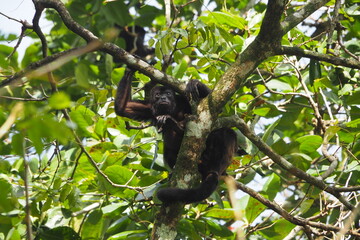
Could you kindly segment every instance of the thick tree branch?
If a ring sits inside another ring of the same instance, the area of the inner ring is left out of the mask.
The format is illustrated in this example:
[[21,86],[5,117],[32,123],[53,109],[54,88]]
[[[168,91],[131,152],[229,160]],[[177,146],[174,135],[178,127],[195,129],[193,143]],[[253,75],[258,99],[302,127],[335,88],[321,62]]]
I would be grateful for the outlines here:
[[253,72],[260,63],[269,57],[275,54],[274,50],[280,47],[280,42],[283,35],[284,34],[281,28],[280,20],[284,10],[286,1],[282,0],[270,0],[258,35],[254,41],[241,53],[236,61],[224,74],[215,87],[213,93],[209,96],[210,102],[208,103],[204,102],[204,104],[209,104],[211,109],[216,115],[222,108],[230,98],[240,87]]
[[257,37],[257,41],[263,42],[266,43],[280,44],[281,39],[284,34],[282,29],[281,28],[280,21],[283,13],[285,9],[285,6],[287,1],[285,0],[269,0],[268,3],[266,12],[264,17],[263,22],[261,25],[260,31]]
[[310,0],[312,1],[307,1],[307,5],[306,3],[300,10],[295,12],[294,14],[290,15],[287,17],[285,19],[281,24],[282,26],[283,34],[287,33],[289,31],[295,27],[321,7],[325,5],[330,0]]

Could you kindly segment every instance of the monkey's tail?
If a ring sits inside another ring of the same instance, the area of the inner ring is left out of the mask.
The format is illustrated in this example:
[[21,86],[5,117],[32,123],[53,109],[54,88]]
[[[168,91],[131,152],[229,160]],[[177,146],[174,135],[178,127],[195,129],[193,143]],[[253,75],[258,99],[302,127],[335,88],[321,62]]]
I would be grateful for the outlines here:
[[219,175],[215,172],[210,172],[204,181],[203,180],[199,187],[190,189],[170,188],[165,188],[161,189],[157,192],[157,196],[162,202],[167,203],[180,202],[188,204],[189,203],[198,202],[203,200],[207,198],[216,190],[218,183]]

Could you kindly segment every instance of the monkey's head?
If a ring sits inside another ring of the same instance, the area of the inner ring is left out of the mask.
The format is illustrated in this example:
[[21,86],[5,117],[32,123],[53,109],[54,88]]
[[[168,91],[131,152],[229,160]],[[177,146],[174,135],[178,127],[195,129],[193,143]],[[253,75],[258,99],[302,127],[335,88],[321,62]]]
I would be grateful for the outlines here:
[[155,86],[151,91],[150,96],[150,100],[152,111],[154,116],[165,115],[171,115],[175,113],[176,105],[175,94],[173,90],[167,87],[161,86]]

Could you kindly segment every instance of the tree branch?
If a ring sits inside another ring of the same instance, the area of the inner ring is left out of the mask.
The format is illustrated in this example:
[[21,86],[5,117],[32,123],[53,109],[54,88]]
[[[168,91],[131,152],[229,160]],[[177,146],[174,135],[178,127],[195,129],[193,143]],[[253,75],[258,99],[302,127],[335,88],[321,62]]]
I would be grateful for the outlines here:
[[302,49],[298,47],[290,47],[282,46],[277,52],[278,55],[285,54],[289,55],[293,55],[301,57],[305,57],[316,60],[327,62],[336,65],[353,68],[360,69],[360,62],[350,58],[335,57],[325,54],[319,53],[312,51]]
[[[68,61],[69,60],[80,54],[84,54],[81,52],[88,47],[87,46],[83,46],[83,47],[76,48],[57,53],[53,55],[44,58],[36,62],[31,63],[28,67],[23,70],[21,70],[9,77],[0,82],[0,88],[13,84],[14,84],[24,77],[31,77],[33,73],[34,75],[35,70],[37,70],[42,67],[45,67],[50,64],[55,62],[60,59],[63,59],[68,58]],[[69,62],[61,60],[61,62],[65,62],[63,63]],[[57,68],[60,65],[56,65]]]
[[[126,184],[117,184],[112,181],[98,166],[97,163],[92,157],[86,149],[82,143],[81,139],[78,136],[74,130],[72,130],[76,142],[80,148],[82,152],[86,155],[88,159],[91,164],[102,177],[112,186],[118,188],[125,188],[137,191],[141,193],[142,193],[145,188],[143,187],[136,187],[130,186]],[[66,120],[71,121],[70,117],[66,110],[64,109],[62,112]]]
[[317,10],[321,7],[325,5],[330,0],[310,0],[312,1],[307,1],[307,4],[302,7],[299,11],[294,12],[294,14],[290,15],[287,17],[285,19],[281,24],[282,26],[283,34],[287,33],[289,31],[294,28],[304,20],[307,18]]
[[[100,50],[113,56],[123,62],[130,67],[139,71],[153,80],[158,83],[172,87],[176,91],[182,93],[185,88],[185,84],[178,81],[170,75],[167,75],[146,62],[130,54],[123,49],[112,43],[107,42],[103,42],[91,32],[76,22],[71,16],[62,2],[58,0],[34,0],[34,2],[38,8],[42,7],[47,8],[52,8],[56,10],[62,19],[65,25],[73,32],[81,37],[90,44],[94,43],[102,43],[90,51]],[[30,66],[25,70],[19,72],[11,77],[4,80],[0,83],[0,87],[7,86],[25,75],[28,77],[29,70],[34,70],[41,66],[52,62],[61,56],[65,56],[67,52],[75,51],[74,49],[66,51],[50,56],[43,59]],[[71,57],[77,57],[72,55]]]
[[[141,72],[149,77],[153,80],[157,82],[165,85],[169,85],[177,91],[182,92],[185,88],[185,84],[179,83],[177,80],[170,76],[165,74],[146,62],[130,54],[123,49],[112,43],[106,42],[98,49],[109,54],[113,56],[126,64],[130,67],[135,69]],[[61,1],[57,0],[33,0],[44,7],[48,8],[52,8],[56,10],[69,30],[80,36],[89,43],[95,41],[100,41],[100,39],[91,32],[79,24],[73,19],[64,5]]]
[[254,41],[240,54],[236,61],[224,74],[216,85],[213,91],[209,96],[210,101],[209,103],[203,102],[203,104],[209,104],[212,111],[216,114],[218,113],[230,98],[240,87],[253,72],[259,64],[269,57],[275,54],[274,50],[280,47],[280,42],[283,35],[284,34],[281,28],[280,20],[284,10],[286,1],[282,0],[269,0],[267,9],[258,35]]
[[95,41],[99,41],[99,38],[95,36],[92,32],[83,27],[75,21],[72,18],[65,6],[61,1],[57,0],[33,0],[33,1],[35,5],[36,9],[47,8],[51,8],[56,10],[69,30],[70,30],[80,36],[89,43]]
[[[350,203],[337,191],[332,187],[326,184],[319,178],[314,177],[303,171],[297,168],[280,155],[275,152],[259,137],[252,131],[250,129],[244,121],[240,118],[236,116],[228,118],[229,127],[233,126],[234,127],[236,126],[248,139],[266,155],[272,159],[276,163],[285,170],[297,177],[305,181],[310,184],[315,186],[324,191],[334,196],[335,197],[350,210],[354,209],[354,206]],[[230,121],[233,121],[231,125]]]
[[[290,222],[297,225],[304,227],[309,226],[317,228],[328,231],[332,231],[339,232],[343,229],[342,228],[327,224],[322,224],[324,223],[310,221],[301,217],[291,215],[284,209],[275,202],[273,202],[265,198],[260,194],[252,189],[243,184],[239,182],[236,182],[236,186],[241,190],[248,194],[252,197],[256,199],[266,206],[268,207],[277,213]],[[360,237],[360,233],[356,231],[350,230],[347,227],[347,233],[352,235],[355,236]]]

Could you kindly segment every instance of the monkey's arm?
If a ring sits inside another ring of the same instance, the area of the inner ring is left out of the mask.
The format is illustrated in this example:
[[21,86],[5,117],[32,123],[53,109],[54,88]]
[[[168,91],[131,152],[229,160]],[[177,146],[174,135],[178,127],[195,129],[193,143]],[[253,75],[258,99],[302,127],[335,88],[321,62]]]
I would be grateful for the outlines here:
[[132,78],[134,71],[130,69],[126,69],[125,73],[118,85],[114,104],[115,108],[115,111],[117,115],[121,116],[140,121],[147,121],[152,119],[153,117],[151,109],[151,106],[148,101],[142,100],[131,100],[131,88]]
[[188,83],[185,90],[186,94],[188,97],[189,98],[191,97],[194,101],[198,101],[210,94],[211,90],[204,84],[198,80],[194,79],[193,79],[188,82]]

